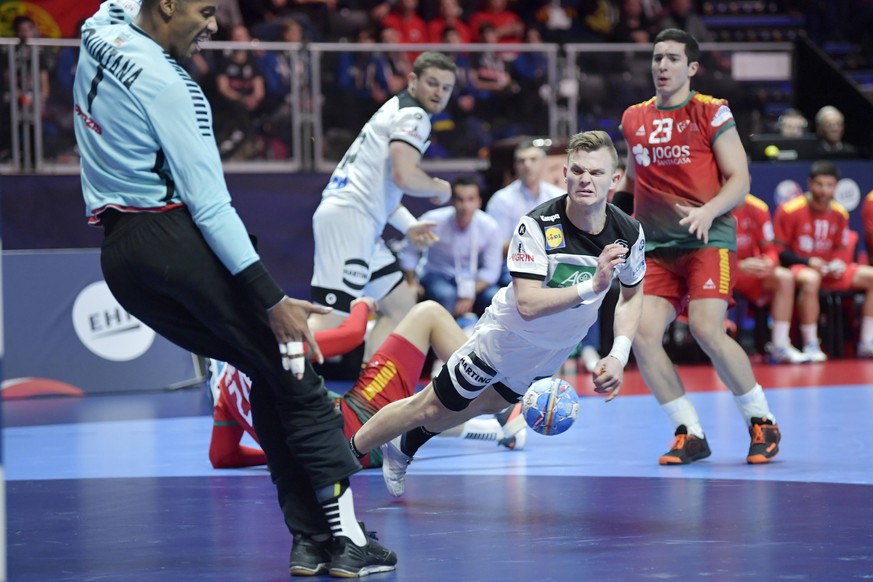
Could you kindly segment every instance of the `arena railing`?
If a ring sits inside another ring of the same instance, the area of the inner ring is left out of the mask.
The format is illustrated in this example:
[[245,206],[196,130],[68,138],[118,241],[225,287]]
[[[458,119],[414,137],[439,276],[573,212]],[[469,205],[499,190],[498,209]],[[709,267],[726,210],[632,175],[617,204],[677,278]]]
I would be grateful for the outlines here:
[[[376,99],[357,69],[359,85],[349,85],[348,71],[339,66],[368,67],[367,75],[381,77],[393,54],[413,55],[426,49],[454,54],[461,63],[469,63],[478,55],[512,55],[511,63],[525,62],[527,79],[507,62],[504,66],[512,77],[509,90],[499,92],[497,101],[488,102],[488,96],[462,87],[470,81],[461,78],[448,113],[434,118],[434,135],[423,165],[430,170],[469,171],[488,167],[489,148],[492,142],[509,135],[565,136],[584,129],[605,129],[615,136],[623,108],[653,96],[650,68],[651,47],[643,44],[489,45],[314,43],[255,42],[205,42],[197,62],[213,69],[205,74],[193,63],[187,66],[211,100],[216,127],[227,121],[216,95],[212,74],[224,51],[240,50],[275,57],[271,62],[290,71],[285,92],[278,98],[272,116],[258,115],[240,130],[252,140],[222,158],[227,172],[260,172],[331,171],[371,113],[388,97]],[[30,51],[30,75],[37,79],[45,54],[57,55],[62,50],[78,51],[78,39],[34,39],[21,47],[16,39],[0,39],[0,69],[6,69],[3,112],[10,125],[0,124],[9,146],[5,159],[0,156],[0,172],[73,173],[79,172],[72,130],[71,94],[63,94],[54,77],[48,106],[35,114],[42,99],[38,82],[28,100],[17,93],[19,51]],[[701,45],[704,55],[717,54],[719,61],[704,60],[703,70],[694,82],[696,89],[729,99],[743,135],[767,130],[768,120],[778,118],[778,112],[792,102],[792,43],[714,43]],[[458,98],[471,92],[480,103],[465,112]]]

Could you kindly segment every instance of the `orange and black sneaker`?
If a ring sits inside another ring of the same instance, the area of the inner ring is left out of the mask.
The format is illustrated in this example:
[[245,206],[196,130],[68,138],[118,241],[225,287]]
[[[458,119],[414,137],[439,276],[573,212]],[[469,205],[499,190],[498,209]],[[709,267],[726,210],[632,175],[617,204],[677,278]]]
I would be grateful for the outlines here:
[[675,437],[670,446],[670,450],[659,458],[659,464],[664,465],[669,465],[688,464],[705,458],[711,456],[711,451],[705,437],[700,438],[692,434],[688,434],[686,425],[680,425],[675,432]]
[[760,464],[767,463],[778,454],[779,450],[778,444],[781,439],[781,434],[777,425],[773,424],[771,420],[753,417],[749,428],[749,432],[751,437],[751,442],[747,459],[747,463],[752,464]]

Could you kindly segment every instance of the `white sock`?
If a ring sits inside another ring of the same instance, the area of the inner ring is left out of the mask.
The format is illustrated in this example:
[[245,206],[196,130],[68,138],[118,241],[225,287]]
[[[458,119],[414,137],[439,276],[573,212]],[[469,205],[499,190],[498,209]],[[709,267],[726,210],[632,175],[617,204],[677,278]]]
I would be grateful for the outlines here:
[[338,497],[333,498],[326,502],[321,503],[334,537],[343,536],[349,538],[356,546],[363,547],[367,545],[367,539],[356,518],[351,486],[350,486]]
[[804,324],[800,326],[801,334],[804,346],[818,346],[819,342],[817,324],[813,323],[814,324]]
[[700,438],[704,438],[704,432],[700,423],[699,418],[693,405],[687,397],[684,395],[674,400],[661,405],[662,410],[666,413],[672,422],[675,430],[679,425],[685,425],[689,433]]
[[873,341],[873,317],[863,316],[860,333],[860,342],[865,345],[870,345]]
[[763,390],[760,384],[756,384],[749,392],[740,396],[734,396],[735,403],[746,422],[747,426],[751,426],[751,418],[755,417],[769,420],[776,424],[775,416],[771,413]]
[[504,438],[504,431],[497,419],[493,417],[488,418],[484,417],[479,417],[468,420],[464,424],[459,438],[481,440],[498,440]]
[[774,321],[772,331],[772,339],[773,345],[777,348],[787,348],[790,344],[789,334],[791,325],[790,321]]

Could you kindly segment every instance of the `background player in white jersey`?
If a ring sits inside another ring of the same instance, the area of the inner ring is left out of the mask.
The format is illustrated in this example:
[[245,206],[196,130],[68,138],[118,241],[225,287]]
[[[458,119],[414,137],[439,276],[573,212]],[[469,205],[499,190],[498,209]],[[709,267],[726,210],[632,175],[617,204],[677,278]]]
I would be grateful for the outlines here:
[[105,227],[100,260],[107,285],[121,305],[131,314],[179,346],[198,354],[231,362],[252,377],[251,403],[254,425],[266,456],[286,525],[294,536],[290,569],[313,573],[328,571],[337,576],[352,576],[395,569],[396,555],[371,539],[356,519],[349,476],[361,468],[347,448],[341,422],[312,367],[303,360],[303,341],[322,358],[307,326],[307,315],[328,311],[286,296],[261,262],[229,197],[212,128],[211,109],[201,90],[178,63],[189,57],[217,30],[214,0],[144,0],[138,13],[107,1],[82,28],[82,43],[74,85],[75,134],[81,153],[82,188],[90,223]]
[[348,314],[351,300],[364,295],[376,298],[380,305],[380,315],[368,341],[366,360],[416,302],[414,291],[405,281],[398,262],[381,238],[386,224],[391,224],[413,243],[423,248],[434,242],[435,236],[430,229],[433,223],[419,222],[401,203],[403,194],[428,198],[439,204],[447,202],[452,194],[448,181],[430,176],[419,167],[420,158],[428,147],[431,130],[430,116],[442,112],[450,99],[456,79],[456,66],[450,58],[440,53],[424,52],[415,60],[406,90],[387,101],[365,125],[334,171],[313,217],[315,252],[311,299],[316,303],[334,308],[332,315],[313,318],[311,324],[314,329],[334,328]]
[[495,412],[520,399],[533,381],[553,375],[597,319],[598,310],[615,277],[621,284],[621,294],[614,315],[615,342],[609,355],[597,363],[594,379],[596,391],[617,394],[641,314],[645,240],[639,223],[607,202],[608,193],[617,186],[621,174],[617,173],[618,158],[612,141],[604,131],[593,131],[576,134],[570,140],[565,171],[568,193],[541,205],[519,220],[507,259],[514,280],[499,291],[473,331],[471,338],[453,354],[434,381],[415,396],[388,405],[374,415],[349,441],[353,451],[357,456],[383,444],[383,473],[390,492],[395,495],[403,494],[405,469],[418,448],[435,434],[481,412]]

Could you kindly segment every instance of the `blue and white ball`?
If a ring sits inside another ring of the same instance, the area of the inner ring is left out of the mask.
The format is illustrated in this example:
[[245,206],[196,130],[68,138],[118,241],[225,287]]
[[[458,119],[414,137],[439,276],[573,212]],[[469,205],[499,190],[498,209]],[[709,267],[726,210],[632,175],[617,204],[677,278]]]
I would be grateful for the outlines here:
[[540,434],[547,435],[556,435],[564,432],[572,426],[578,414],[580,404],[575,388],[567,382],[559,378],[552,377],[539,380],[533,383],[526,392],[522,400],[522,415],[531,429]]

